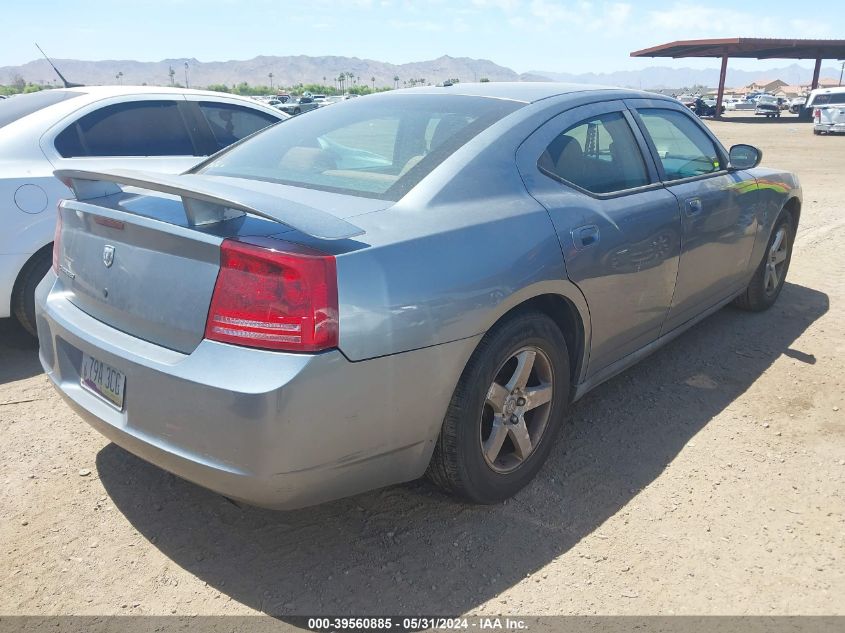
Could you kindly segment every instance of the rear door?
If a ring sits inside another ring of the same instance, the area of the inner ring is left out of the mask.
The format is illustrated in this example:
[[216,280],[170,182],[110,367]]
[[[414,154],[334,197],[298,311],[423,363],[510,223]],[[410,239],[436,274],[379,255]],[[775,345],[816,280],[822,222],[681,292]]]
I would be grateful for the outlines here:
[[670,304],[676,279],[680,246],[680,222],[677,202],[674,196],[663,188],[641,134],[622,101],[616,100],[569,109],[542,126],[518,149],[517,162],[529,192],[548,209],[563,250],[568,277],[582,290],[589,306],[592,331],[588,376],[657,339]]
[[666,333],[734,294],[747,282],[746,276],[757,227],[757,222],[752,201],[757,188],[755,179],[748,172],[728,171],[726,153],[700,121],[682,108],[668,102],[636,99],[625,101],[632,110],[653,154],[660,178],[668,191],[675,196],[681,212],[682,234],[682,247],[676,287],[671,307],[662,332]]

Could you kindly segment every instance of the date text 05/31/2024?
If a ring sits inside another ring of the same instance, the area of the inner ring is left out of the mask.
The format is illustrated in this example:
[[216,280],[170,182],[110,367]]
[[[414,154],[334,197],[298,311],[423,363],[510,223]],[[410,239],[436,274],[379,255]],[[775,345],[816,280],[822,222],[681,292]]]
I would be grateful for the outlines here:
[[465,618],[429,617],[411,617],[393,618],[389,617],[337,618],[309,618],[307,622],[307,628],[314,631],[371,630],[377,630],[388,631],[392,630],[411,631],[434,630],[504,630],[519,631],[528,629],[527,623],[522,619],[507,617],[485,617]]

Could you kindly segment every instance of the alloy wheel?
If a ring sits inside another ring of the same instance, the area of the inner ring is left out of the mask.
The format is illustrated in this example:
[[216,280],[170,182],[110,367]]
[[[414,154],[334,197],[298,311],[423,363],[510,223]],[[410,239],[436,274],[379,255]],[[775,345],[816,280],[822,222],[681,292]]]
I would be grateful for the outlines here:
[[784,274],[788,252],[788,236],[786,228],[782,226],[778,230],[772,242],[767,255],[765,272],[764,277],[764,289],[767,295],[777,292],[781,280]]
[[548,424],[554,390],[554,378],[551,361],[539,347],[527,346],[518,350],[501,365],[487,392],[481,418],[481,451],[488,466],[497,473],[509,473],[520,467],[533,453],[541,441]]

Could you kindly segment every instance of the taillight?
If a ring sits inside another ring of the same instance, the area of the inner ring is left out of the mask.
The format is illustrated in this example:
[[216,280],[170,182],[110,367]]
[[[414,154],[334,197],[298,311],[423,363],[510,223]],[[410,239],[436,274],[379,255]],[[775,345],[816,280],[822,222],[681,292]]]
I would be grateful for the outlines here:
[[819,108],[815,108],[813,114],[815,121],[815,122],[819,123],[821,119],[821,111]]
[[61,200],[57,207],[57,216],[54,236],[52,258],[52,267],[55,274],[59,275],[59,263],[61,247],[62,220],[61,211]]
[[205,335],[208,339],[245,346],[279,350],[311,352],[336,347],[338,343],[338,306],[336,264],[334,257],[293,244],[266,238],[225,239],[221,246],[221,263],[208,314]]

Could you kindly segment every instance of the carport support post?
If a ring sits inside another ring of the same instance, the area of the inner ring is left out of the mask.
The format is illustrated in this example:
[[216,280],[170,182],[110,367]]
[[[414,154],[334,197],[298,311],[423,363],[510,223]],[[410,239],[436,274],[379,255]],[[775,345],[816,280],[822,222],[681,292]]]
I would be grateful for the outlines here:
[[821,64],[822,60],[820,56],[816,58],[815,63],[811,89],[812,90],[816,89],[818,86]]
[[720,75],[716,103],[716,110],[713,118],[720,119],[721,117],[721,111],[724,93],[724,89],[726,80],[726,74],[728,59],[727,54],[722,56]]

